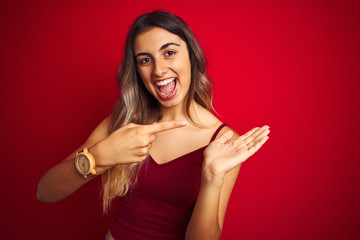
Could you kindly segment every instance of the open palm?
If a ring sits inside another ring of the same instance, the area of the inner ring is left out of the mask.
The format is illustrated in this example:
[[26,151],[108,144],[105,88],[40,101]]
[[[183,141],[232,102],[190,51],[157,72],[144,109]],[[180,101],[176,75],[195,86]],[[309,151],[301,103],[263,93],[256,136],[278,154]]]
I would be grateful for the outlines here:
[[234,133],[230,130],[226,132],[217,139],[208,145],[204,152],[204,163],[203,167],[205,171],[209,171],[213,174],[217,176],[223,176],[229,171],[237,166],[246,160],[261,148],[261,146],[269,139],[268,134],[270,133],[269,126],[266,125],[260,128],[258,127],[251,130],[245,134],[236,138],[237,139],[230,140]]

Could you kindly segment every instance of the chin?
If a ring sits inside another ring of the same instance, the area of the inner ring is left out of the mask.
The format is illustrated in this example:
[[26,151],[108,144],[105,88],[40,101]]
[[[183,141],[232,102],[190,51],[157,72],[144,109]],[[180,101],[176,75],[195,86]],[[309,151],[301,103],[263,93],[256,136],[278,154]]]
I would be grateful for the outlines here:
[[159,102],[161,106],[162,107],[167,108],[171,108],[179,106],[181,103],[176,101],[171,101],[165,102],[161,101]]

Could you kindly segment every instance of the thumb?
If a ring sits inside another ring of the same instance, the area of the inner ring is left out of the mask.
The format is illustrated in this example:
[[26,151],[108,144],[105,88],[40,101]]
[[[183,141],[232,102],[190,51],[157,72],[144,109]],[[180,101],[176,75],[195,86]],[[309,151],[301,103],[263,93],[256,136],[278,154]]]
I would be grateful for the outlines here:
[[232,138],[233,134],[234,133],[230,130],[228,131],[223,134],[217,139],[214,141],[216,141],[223,144],[227,142],[228,140]]
[[134,123],[130,123],[125,126],[126,127],[131,129],[132,128],[134,128],[139,126],[139,125]]

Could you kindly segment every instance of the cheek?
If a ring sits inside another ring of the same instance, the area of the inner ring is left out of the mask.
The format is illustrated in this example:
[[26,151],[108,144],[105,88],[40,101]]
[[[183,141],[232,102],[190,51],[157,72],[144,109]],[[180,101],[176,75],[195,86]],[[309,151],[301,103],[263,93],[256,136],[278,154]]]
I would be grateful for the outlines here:
[[[176,63],[176,66],[174,66],[182,76],[186,78],[186,80],[189,80],[191,77],[191,64],[189,60],[187,59],[183,59],[183,60]],[[183,80],[185,80],[184,78]]]
[[189,84],[190,84],[191,78],[191,66],[190,62],[186,62],[188,63],[184,64],[182,71],[184,76],[186,79],[185,79],[188,83]]
[[142,78],[142,81],[146,89],[150,92],[152,91],[152,84],[150,84],[150,81],[145,80],[147,79]]
[[139,75],[141,79],[141,80],[146,87],[148,88],[148,86],[150,83],[150,79],[149,74],[145,73],[147,72],[143,70],[138,70]]

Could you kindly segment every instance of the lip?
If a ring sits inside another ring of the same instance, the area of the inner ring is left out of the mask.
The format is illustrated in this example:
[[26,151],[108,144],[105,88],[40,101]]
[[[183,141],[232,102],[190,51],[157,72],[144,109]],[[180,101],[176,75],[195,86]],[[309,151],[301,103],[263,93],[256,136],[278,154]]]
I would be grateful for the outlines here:
[[171,77],[167,78],[161,79],[154,81],[154,86],[156,90],[158,97],[163,100],[168,100],[175,96],[177,92],[178,87],[178,83],[177,82],[178,80],[175,76],[175,86],[174,90],[168,95],[166,95],[166,96],[161,93],[157,85],[155,84],[158,82],[173,78],[174,78],[174,77]]

